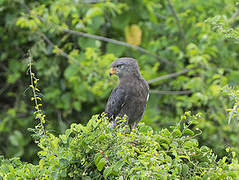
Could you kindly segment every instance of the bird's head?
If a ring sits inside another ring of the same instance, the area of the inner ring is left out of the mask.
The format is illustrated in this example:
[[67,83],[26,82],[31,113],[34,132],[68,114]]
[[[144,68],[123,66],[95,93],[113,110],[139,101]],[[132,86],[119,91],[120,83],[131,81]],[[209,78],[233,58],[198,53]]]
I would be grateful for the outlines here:
[[110,67],[110,71],[109,74],[110,76],[115,74],[116,75],[120,78],[128,76],[130,76],[134,75],[139,76],[140,74],[138,65],[136,60],[132,58],[119,58],[112,63]]

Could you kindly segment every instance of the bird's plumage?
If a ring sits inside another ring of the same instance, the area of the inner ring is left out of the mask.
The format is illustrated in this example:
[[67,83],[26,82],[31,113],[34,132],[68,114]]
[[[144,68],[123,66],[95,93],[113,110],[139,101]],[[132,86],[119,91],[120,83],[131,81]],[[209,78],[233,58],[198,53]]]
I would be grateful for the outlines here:
[[110,120],[114,122],[117,116],[120,117],[127,115],[127,123],[130,125],[131,129],[135,127],[142,118],[144,113],[148,97],[149,91],[149,87],[147,83],[143,78],[140,73],[138,65],[136,60],[132,58],[119,58],[111,64],[111,72],[117,75],[119,79],[118,86],[114,88],[108,100],[105,111]]

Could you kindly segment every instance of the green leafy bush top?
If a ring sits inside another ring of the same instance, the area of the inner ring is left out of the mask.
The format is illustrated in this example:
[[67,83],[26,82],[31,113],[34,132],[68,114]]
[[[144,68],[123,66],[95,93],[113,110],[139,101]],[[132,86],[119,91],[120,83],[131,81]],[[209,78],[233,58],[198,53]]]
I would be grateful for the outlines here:
[[57,137],[49,133],[40,140],[39,146],[41,150],[38,154],[40,158],[39,164],[35,165],[27,163],[23,163],[17,158],[9,160],[0,159],[0,176],[6,179],[10,179],[14,177],[25,178],[58,179],[67,178],[71,178],[75,179],[83,177],[87,179],[170,179],[174,179],[178,178],[187,179],[214,178],[216,177],[222,179],[228,177],[234,178],[239,176],[239,169],[238,161],[234,158],[231,163],[226,162],[226,157],[218,161],[216,156],[211,149],[205,146],[200,147],[195,137],[202,132],[198,129],[195,132],[190,130],[189,126],[199,121],[200,115],[191,116],[190,113],[186,113],[181,119],[188,121],[188,125],[181,123],[176,126],[171,127],[171,130],[163,129],[158,132],[153,132],[152,128],[141,123],[136,130],[130,133],[126,128],[115,129],[111,125],[104,117],[93,116],[86,126],[79,124],[72,124],[70,129],[67,129],[64,134]]

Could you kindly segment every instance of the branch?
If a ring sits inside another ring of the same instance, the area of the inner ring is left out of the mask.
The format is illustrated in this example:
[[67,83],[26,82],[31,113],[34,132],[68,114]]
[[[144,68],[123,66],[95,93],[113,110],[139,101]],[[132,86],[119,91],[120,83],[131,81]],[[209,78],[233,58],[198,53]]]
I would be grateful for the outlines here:
[[161,91],[155,90],[151,90],[148,92],[155,94],[166,94],[177,95],[181,95],[192,94],[192,91],[188,90],[182,91]]
[[187,69],[186,67],[185,70],[184,68],[181,72],[177,72],[169,74],[162,76],[159,77],[148,81],[148,85],[149,84],[159,81],[170,78],[176,77],[180,75],[184,74],[192,70],[192,68]]
[[[118,45],[125,46],[125,47],[129,47],[138,51],[142,53],[147,54],[158,59],[158,60],[167,64],[168,64],[171,62],[166,59],[163,59],[158,56],[159,55],[154,54],[143,48],[138,46],[132,45],[128,43],[121,41],[116,40],[101,36],[89,34],[90,33],[79,32],[71,30],[72,29],[63,28],[64,33],[65,32],[79,36],[90,38],[94,39],[111,43]],[[47,40],[49,38],[45,38],[44,34],[42,33],[43,38],[50,44],[52,44],[51,41]],[[34,16],[37,18],[42,22],[44,22],[43,18],[42,18],[39,16]],[[58,25],[52,22],[48,22],[51,24],[55,27],[56,26],[60,27]],[[62,55],[68,58],[68,55],[62,51]],[[30,9],[27,5],[23,4],[27,9],[30,13]],[[61,26],[60,29],[62,29]],[[87,3],[87,0],[86,1]]]
[[184,44],[185,47],[187,43],[186,40],[185,35],[183,31],[183,29],[180,22],[177,14],[171,2],[171,0],[168,0],[168,3],[174,17],[175,17],[176,21],[180,34],[181,38],[183,38]]
[[98,3],[105,2],[105,0],[84,0],[81,2],[86,3],[94,3],[92,4]]
[[64,28],[63,31],[65,32],[79,36],[85,37],[98,40],[101,41],[112,43],[117,45],[126,46],[124,47],[129,47],[138,51],[142,53],[147,54],[156,58],[163,62],[168,63],[168,61],[164,59],[162,59],[158,56],[141,47],[133,45],[130,44],[125,42],[116,40],[101,36],[91,34],[82,32],[75,31],[68,29]]

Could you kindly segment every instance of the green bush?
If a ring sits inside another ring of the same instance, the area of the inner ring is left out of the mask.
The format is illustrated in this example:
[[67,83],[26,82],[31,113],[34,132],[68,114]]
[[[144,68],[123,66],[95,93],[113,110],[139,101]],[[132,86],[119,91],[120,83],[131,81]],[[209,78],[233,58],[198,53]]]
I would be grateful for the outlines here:
[[[67,129],[64,134],[57,137],[52,134],[48,133],[40,139],[39,146],[42,149],[37,153],[40,159],[38,164],[23,163],[17,158],[7,160],[0,158],[0,177],[7,179],[17,178],[24,179],[31,179],[35,178],[46,179],[64,179],[68,178],[77,179],[155,179],[227,179],[235,179],[239,177],[239,165],[234,152],[231,158],[225,157],[219,160],[210,148],[203,146],[200,147],[198,141],[194,138],[202,133],[200,129],[193,131],[189,129],[190,125],[197,124],[201,119],[199,115],[191,116],[189,112],[182,117],[182,121],[176,126],[172,126],[170,130],[166,129],[156,132],[153,131],[151,127],[141,123],[138,125],[137,129],[130,133],[126,127],[117,129],[113,128],[106,118],[97,116],[93,116],[86,126],[79,124],[72,124],[70,129]],[[182,122],[187,121],[187,125]]]
[[[29,99],[28,82],[26,78],[26,54],[31,48],[34,61],[34,67],[37,71],[42,95],[44,99],[43,106],[48,119],[47,128],[57,133],[62,133],[74,122],[85,124],[92,115],[103,111],[111,90],[116,83],[116,79],[109,80],[107,76],[108,68],[112,61],[121,56],[133,57],[137,59],[144,78],[149,81],[163,75],[182,71],[186,68],[193,68],[189,72],[176,77],[155,82],[150,84],[150,97],[143,121],[155,130],[159,130],[174,125],[180,121],[180,116],[186,111],[201,112],[203,117],[198,126],[203,130],[203,134],[197,138],[200,144],[212,148],[217,155],[221,157],[226,155],[225,146],[233,147],[239,153],[239,144],[238,137],[239,125],[235,120],[228,124],[226,109],[233,107],[233,103],[228,97],[221,94],[219,89],[226,85],[238,85],[239,70],[238,56],[239,48],[233,40],[224,39],[225,35],[236,38],[239,34],[232,30],[238,28],[238,16],[234,16],[237,11],[236,0],[212,0],[208,1],[196,0],[173,0],[169,1],[143,0],[100,1],[93,3],[87,0],[74,1],[70,0],[26,0],[0,0],[0,7],[1,24],[0,29],[1,36],[0,57],[0,153],[8,157],[18,156],[27,161],[37,161],[36,156],[37,149],[26,129],[35,126],[32,116],[32,105]],[[81,36],[65,31],[66,28],[78,32],[107,37],[111,39],[134,44],[145,49],[149,53],[144,53],[132,48]],[[167,94],[168,91],[179,91],[183,94]],[[129,34],[137,34],[136,39],[129,38]],[[207,19],[216,16],[209,24]],[[224,34],[215,32],[219,28]],[[212,29],[211,25],[218,27]],[[220,13],[223,18],[219,18]]]

